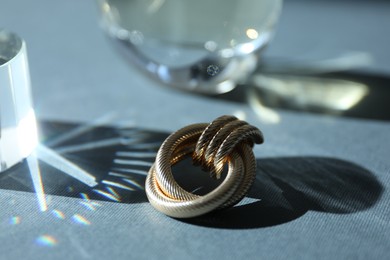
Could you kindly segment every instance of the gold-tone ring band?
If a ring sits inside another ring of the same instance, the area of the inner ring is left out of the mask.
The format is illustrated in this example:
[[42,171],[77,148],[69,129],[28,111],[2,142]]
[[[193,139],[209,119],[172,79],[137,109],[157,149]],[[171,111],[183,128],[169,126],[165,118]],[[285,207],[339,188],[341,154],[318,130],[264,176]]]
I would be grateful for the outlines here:
[[[180,218],[187,218],[202,215],[216,209],[229,207],[240,201],[245,195],[254,181],[256,170],[256,162],[252,150],[253,143],[263,143],[262,133],[258,129],[232,116],[223,116],[216,119],[210,124],[196,124],[185,127],[173,133],[164,141],[157,154],[156,160],[148,174],[145,187],[148,198],[152,205],[158,210],[170,216]],[[192,152],[194,163],[202,165],[204,169],[209,171],[212,177],[219,178],[224,165],[228,163],[228,171],[226,177],[220,185],[208,194],[201,196],[190,193],[178,185],[173,176],[171,167]]]

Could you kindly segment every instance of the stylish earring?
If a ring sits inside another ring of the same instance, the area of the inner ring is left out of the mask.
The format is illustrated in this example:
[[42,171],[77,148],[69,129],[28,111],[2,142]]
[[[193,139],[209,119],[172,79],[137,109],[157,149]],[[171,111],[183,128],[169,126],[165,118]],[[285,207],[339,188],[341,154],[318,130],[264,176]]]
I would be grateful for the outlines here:
[[[221,116],[209,124],[200,123],[187,126],[171,134],[160,147],[155,162],[150,169],[146,181],[145,187],[147,196],[151,204],[158,210],[171,217],[184,218],[199,216],[214,210],[225,208],[235,205],[244,197],[254,181],[256,173],[256,161],[252,149],[254,143],[259,144],[263,142],[263,136],[260,130],[253,126],[232,116]],[[209,171],[212,177],[220,178],[224,165],[228,163],[228,172],[222,183],[212,191],[202,196],[190,193],[178,185],[173,176],[171,166],[180,161],[191,153],[194,163],[202,166],[205,170]]]

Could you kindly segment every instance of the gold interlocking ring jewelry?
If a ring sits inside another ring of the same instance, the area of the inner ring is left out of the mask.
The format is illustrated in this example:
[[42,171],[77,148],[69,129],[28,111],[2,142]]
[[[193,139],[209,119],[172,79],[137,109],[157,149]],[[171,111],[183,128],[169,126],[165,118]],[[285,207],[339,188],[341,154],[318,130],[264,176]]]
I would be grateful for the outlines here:
[[[156,159],[148,174],[145,187],[147,196],[151,204],[158,210],[172,217],[183,218],[195,217],[217,209],[227,208],[236,204],[244,197],[254,181],[256,172],[256,161],[252,149],[254,143],[263,143],[263,137],[261,131],[253,126],[232,116],[221,116],[209,124],[200,123],[187,126],[173,133],[164,141],[157,154]],[[210,173],[212,177],[219,179],[226,163],[228,164],[228,172],[222,183],[212,191],[202,196],[190,193],[178,185],[173,176],[171,167],[191,153],[195,164],[200,165]]]

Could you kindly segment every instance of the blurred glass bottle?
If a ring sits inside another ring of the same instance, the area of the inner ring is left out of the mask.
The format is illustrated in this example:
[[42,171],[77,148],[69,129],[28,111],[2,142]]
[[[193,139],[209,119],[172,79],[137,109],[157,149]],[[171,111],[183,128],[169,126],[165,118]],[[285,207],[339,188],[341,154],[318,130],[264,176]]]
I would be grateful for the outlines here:
[[126,52],[140,67],[159,80],[169,85],[180,89],[212,94],[227,92],[244,80],[253,72],[259,59],[259,54],[272,37],[273,29],[281,11],[282,0],[188,0],[98,0],[102,15],[102,27],[125,48]]

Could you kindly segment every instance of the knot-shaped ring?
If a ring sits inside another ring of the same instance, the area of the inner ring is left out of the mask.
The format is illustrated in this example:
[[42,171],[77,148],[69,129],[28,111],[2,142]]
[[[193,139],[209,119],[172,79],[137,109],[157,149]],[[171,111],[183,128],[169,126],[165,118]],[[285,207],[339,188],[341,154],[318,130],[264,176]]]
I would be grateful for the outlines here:
[[[147,196],[151,204],[158,210],[172,217],[183,218],[195,217],[217,209],[227,208],[236,204],[245,196],[254,181],[256,172],[256,161],[252,149],[254,143],[263,143],[263,135],[259,129],[233,116],[221,116],[209,124],[200,123],[187,126],[171,134],[162,144],[157,154],[155,162],[150,169],[146,181],[145,187]],[[188,192],[178,185],[173,176],[171,167],[191,153],[194,163],[202,166],[204,170],[209,171],[212,177],[220,178],[224,165],[228,163],[228,171],[224,180],[217,188],[202,196]]]

